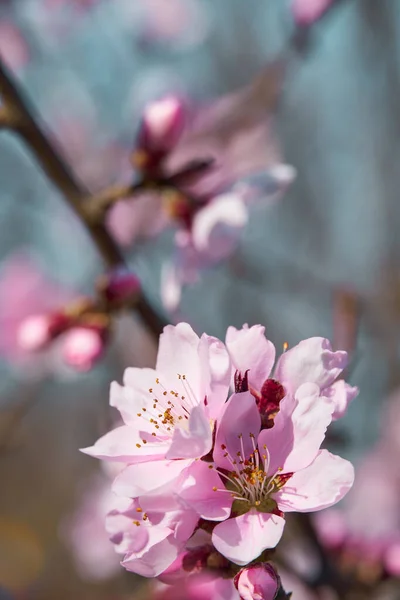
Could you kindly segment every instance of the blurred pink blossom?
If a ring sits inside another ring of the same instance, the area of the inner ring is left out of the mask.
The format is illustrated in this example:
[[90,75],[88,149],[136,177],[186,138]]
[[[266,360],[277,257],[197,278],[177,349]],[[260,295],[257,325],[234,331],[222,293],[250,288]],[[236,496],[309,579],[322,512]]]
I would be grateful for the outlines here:
[[87,479],[85,486],[85,491],[82,495],[75,513],[64,520],[61,526],[60,533],[62,538],[72,551],[77,570],[84,579],[93,580],[109,579],[121,570],[119,557],[115,552],[113,545],[110,541],[105,526],[105,520],[107,513],[115,506],[115,497],[110,488],[110,479],[103,475],[98,473]]
[[[23,366],[37,362],[37,356],[27,351],[29,345],[38,345],[46,336],[43,319],[46,319],[46,314],[61,307],[72,298],[72,293],[47,277],[37,261],[25,252],[21,251],[8,257],[3,263],[0,270],[0,327],[2,334],[0,338],[0,356],[13,364]],[[25,325],[23,329],[20,328],[25,320]],[[34,315],[35,321],[31,320]]]
[[65,333],[62,340],[62,353],[66,364],[71,366],[78,370],[83,372],[91,370],[102,355],[105,349],[105,341],[103,333],[97,329],[78,327],[74,327]]

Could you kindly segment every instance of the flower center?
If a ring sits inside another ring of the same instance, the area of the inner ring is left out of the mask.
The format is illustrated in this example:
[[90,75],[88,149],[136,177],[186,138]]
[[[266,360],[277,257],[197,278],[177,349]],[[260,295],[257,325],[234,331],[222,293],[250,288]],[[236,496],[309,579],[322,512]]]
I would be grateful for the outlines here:
[[[151,435],[154,437],[171,437],[174,429],[177,426],[187,428],[187,424],[192,409],[198,404],[193,391],[189,383],[184,374],[177,374],[178,386],[174,389],[168,390],[161,382],[159,378],[155,378],[155,387],[148,390],[151,397],[149,401],[141,409],[137,416],[145,420],[152,425],[152,430]],[[147,440],[143,439],[143,443],[147,443]]]
[[244,454],[243,436],[239,433],[240,449],[233,458],[223,443],[220,448],[224,451],[224,456],[231,464],[232,470],[215,468],[212,464],[210,467],[215,469],[225,482],[226,489],[212,488],[217,492],[230,492],[234,499],[232,510],[236,516],[248,512],[252,507],[261,512],[272,513],[277,511],[277,505],[272,496],[285,484],[292,474],[281,474],[282,468],[278,469],[275,473],[269,474],[270,455],[266,445],[261,448],[256,447],[254,434],[249,434],[254,449],[247,458]]

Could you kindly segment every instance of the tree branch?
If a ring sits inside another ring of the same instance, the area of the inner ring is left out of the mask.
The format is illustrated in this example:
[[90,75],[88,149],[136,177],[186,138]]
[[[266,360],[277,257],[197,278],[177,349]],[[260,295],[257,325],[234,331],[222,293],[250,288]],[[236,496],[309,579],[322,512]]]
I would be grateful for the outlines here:
[[[5,103],[0,109],[0,129],[2,124],[16,132],[20,136],[30,149],[43,170],[56,188],[57,188],[85,226],[92,240],[102,257],[107,267],[112,268],[125,265],[125,260],[118,246],[106,228],[103,222],[97,222],[89,217],[86,205],[92,196],[82,183],[78,179],[45,134],[39,124],[40,119],[24,97],[22,92],[0,58],[0,95]],[[165,323],[150,305],[143,293],[142,297],[135,308],[152,333],[158,337],[164,327]],[[121,188],[112,188],[111,194],[121,193]],[[105,192],[99,195],[105,203]]]

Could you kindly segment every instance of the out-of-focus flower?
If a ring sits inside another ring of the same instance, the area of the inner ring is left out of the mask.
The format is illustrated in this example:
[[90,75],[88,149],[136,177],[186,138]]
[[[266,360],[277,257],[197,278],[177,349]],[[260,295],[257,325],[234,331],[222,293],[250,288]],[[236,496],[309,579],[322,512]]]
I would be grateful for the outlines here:
[[[194,460],[211,451],[214,421],[222,410],[228,394],[230,375],[230,363],[225,347],[219,340],[205,334],[200,339],[188,324],[181,323],[176,326],[166,326],[160,338],[156,369],[128,368],[124,375],[124,386],[112,383],[110,403],[120,411],[125,424],[102,437],[93,447],[84,449],[86,453],[101,459],[121,461],[130,464],[116,480],[117,490],[130,489],[139,482],[142,494],[160,483],[154,478],[151,470],[141,463],[151,460],[159,460],[157,468],[165,482],[174,478]],[[140,494],[126,493],[132,497]]]
[[280,583],[279,578],[274,568],[268,563],[260,563],[244,568],[235,576],[234,582],[240,596],[241,600],[274,600],[279,589]]
[[323,17],[326,12],[330,9],[334,2],[338,0],[292,0],[291,11],[296,24],[300,26],[309,26],[313,24]]
[[30,57],[28,46],[17,26],[3,18],[0,23],[0,56],[8,66],[8,67],[14,71],[20,71],[26,66],[29,61]]
[[102,331],[97,329],[78,327],[74,327],[65,334],[62,343],[62,350],[65,363],[80,371],[89,371],[103,354],[105,347],[105,336],[107,330]]
[[[269,123],[264,111],[255,110],[256,117],[244,118],[240,113],[251,97],[251,90],[245,90],[219,101],[213,106],[189,113],[178,98],[171,96],[149,104],[145,109],[136,149],[132,156],[132,161],[142,178],[143,193],[118,203],[111,209],[108,216],[110,227],[121,243],[130,244],[137,238],[157,234],[170,225],[176,228],[174,261],[165,267],[162,285],[162,299],[167,309],[173,311],[178,308],[182,287],[198,280],[200,270],[211,267],[224,260],[237,248],[241,233],[248,220],[250,206],[279,198],[294,179],[295,171],[291,166],[282,164],[277,152],[269,150],[272,145]],[[280,76],[279,69],[271,68],[264,76],[274,89]],[[229,128],[232,118],[235,126]]]
[[[386,438],[358,465],[356,484],[341,508],[335,511],[331,510],[314,516],[319,537],[324,545],[336,558],[340,567],[347,571],[354,571],[360,579],[367,582],[379,580],[384,574],[396,577],[400,576],[399,564],[400,532],[400,516],[398,508],[398,499],[400,491],[395,450]],[[368,496],[368,503],[364,500]]]
[[46,315],[56,310],[72,299],[72,293],[46,277],[38,264],[26,254],[21,252],[10,256],[3,264],[0,276],[0,327],[1,331],[0,342],[0,355],[12,364],[26,367],[28,363],[37,363],[37,355],[32,355],[30,350],[40,348],[48,338],[51,329],[49,320]]
[[61,524],[60,535],[72,552],[76,568],[82,577],[89,580],[100,580],[110,578],[120,570],[120,561],[109,538],[105,526],[105,519],[108,512],[113,509],[116,501],[110,487],[110,479],[99,473],[88,479],[85,486],[85,490],[74,514],[66,518]]

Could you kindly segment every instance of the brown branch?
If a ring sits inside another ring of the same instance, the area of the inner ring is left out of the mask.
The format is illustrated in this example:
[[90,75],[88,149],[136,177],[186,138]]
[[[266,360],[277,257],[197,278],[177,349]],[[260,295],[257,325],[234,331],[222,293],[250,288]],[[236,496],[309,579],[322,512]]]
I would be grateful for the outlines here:
[[[60,192],[83,223],[108,268],[112,268],[125,265],[125,260],[119,248],[103,223],[89,218],[86,205],[91,195],[85,187],[76,177],[70,168],[50,141],[39,124],[40,119],[24,97],[24,95],[0,58],[0,94],[5,104],[1,107],[0,120],[1,125],[1,114],[7,117],[5,125],[20,135],[30,149],[49,179]],[[160,334],[165,324],[149,303],[143,293],[141,299],[135,307],[143,320],[156,337]],[[111,194],[121,193],[121,188],[113,188]],[[106,199],[106,193],[102,193],[101,197]],[[10,113],[14,118],[9,118]]]

